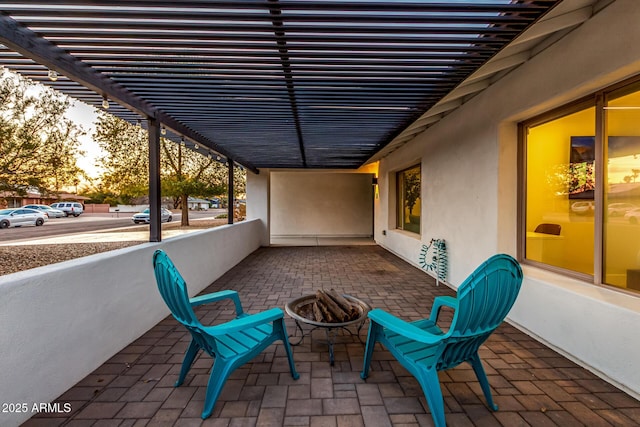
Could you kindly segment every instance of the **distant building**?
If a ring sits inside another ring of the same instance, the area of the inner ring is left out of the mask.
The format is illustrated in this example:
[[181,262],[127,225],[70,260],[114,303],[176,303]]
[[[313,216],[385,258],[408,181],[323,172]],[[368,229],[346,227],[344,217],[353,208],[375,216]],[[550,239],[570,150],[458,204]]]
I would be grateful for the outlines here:
[[210,203],[208,200],[189,197],[188,200],[188,209],[191,210],[208,210],[210,205]]

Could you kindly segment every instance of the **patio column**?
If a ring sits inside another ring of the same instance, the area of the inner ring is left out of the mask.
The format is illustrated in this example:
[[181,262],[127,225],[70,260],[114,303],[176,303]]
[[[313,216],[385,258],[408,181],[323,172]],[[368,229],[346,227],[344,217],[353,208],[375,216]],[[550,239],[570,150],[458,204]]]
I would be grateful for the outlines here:
[[270,246],[270,201],[271,197],[270,192],[271,187],[270,180],[271,171],[268,169],[259,169],[259,175],[247,170],[246,195],[246,216],[248,220],[255,219],[259,219],[262,223],[263,227],[260,242],[261,246]]
[[233,160],[230,158],[228,158],[228,176],[229,174],[228,183],[228,224],[233,224],[234,216],[234,171]]
[[149,198],[150,220],[150,231],[149,242],[161,242],[161,223],[160,219],[161,197],[160,174],[160,130],[159,121],[148,117],[149,156]]

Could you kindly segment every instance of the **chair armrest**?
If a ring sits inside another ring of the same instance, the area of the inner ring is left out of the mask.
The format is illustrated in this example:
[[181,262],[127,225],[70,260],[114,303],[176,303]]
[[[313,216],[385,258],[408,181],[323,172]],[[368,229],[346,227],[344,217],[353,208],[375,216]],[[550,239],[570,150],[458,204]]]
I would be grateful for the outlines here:
[[368,316],[371,321],[377,323],[387,329],[412,340],[428,344],[434,344],[442,340],[444,336],[431,334],[381,309],[374,309],[368,313]]
[[189,300],[192,307],[213,302],[219,301],[225,299],[232,299],[235,306],[236,311],[236,315],[239,316],[243,314],[242,306],[237,292],[232,290],[225,290],[217,292],[194,297]]
[[458,302],[455,297],[447,296],[439,296],[435,298],[434,303],[432,307],[429,320],[430,320],[436,324],[440,311],[443,306],[449,307],[455,310],[458,308]]
[[259,326],[284,318],[284,312],[279,308],[274,308],[255,314],[248,315],[219,325],[206,327],[203,328],[205,331],[213,336],[223,335]]

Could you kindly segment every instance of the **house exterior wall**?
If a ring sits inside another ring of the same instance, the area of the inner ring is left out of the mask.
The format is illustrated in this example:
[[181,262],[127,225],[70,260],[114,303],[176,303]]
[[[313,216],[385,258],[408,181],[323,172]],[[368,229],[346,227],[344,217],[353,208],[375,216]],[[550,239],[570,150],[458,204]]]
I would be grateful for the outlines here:
[[303,236],[355,237],[367,237],[372,235],[373,225],[373,198],[372,173],[324,172],[289,171],[283,172],[271,171],[270,186],[271,202],[270,227],[272,236],[282,237]]
[[191,296],[198,293],[259,247],[262,224],[257,220],[249,221],[191,233],[156,243],[149,243],[68,261],[0,277],[0,324],[7,325],[0,334],[0,394],[3,402],[28,403],[28,413],[0,413],[0,425],[4,427],[18,426],[33,414],[30,410],[35,403],[52,401],[168,315],[169,311],[157,290],[152,264],[152,254],[157,249],[164,249],[174,262],[188,284]]
[[[517,122],[579,98],[640,72],[640,8],[635,0],[617,0],[581,26],[501,79],[407,144],[381,160],[379,169],[380,199],[376,207],[375,239],[382,246],[418,266],[419,247],[433,238],[445,238],[448,247],[449,269],[448,281],[455,287],[481,262],[494,253],[503,252],[516,255],[517,235]],[[509,316],[509,321],[636,397],[640,396],[640,371],[636,366],[640,356],[640,341],[628,338],[637,335],[637,327],[640,323],[640,297],[583,282],[526,265],[522,293]],[[422,165],[422,235],[395,230],[395,172],[418,163]]]

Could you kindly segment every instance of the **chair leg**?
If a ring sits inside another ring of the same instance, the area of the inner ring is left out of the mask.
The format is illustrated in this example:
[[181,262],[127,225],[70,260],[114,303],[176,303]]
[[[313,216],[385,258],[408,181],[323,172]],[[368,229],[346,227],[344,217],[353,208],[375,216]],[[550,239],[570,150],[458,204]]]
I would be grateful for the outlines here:
[[472,366],[482,389],[488,405],[490,409],[494,411],[498,411],[498,407],[493,401],[489,383],[487,377],[480,359],[479,355],[477,353],[469,360]]
[[291,374],[293,379],[297,380],[300,376],[296,369],[293,358],[293,353],[289,341],[284,323],[284,319],[280,318],[274,322],[274,328],[277,328],[277,332],[282,340],[284,345],[287,356]]
[[377,339],[378,335],[381,330],[381,326],[378,324],[370,320],[368,334],[364,356],[363,369],[360,375],[361,379],[366,379],[368,376],[373,352]]
[[228,361],[223,361],[217,358],[216,358],[213,365],[208,383],[207,388],[203,411],[201,417],[203,419],[209,418],[211,415],[218,398],[227,379],[233,370],[233,363]]
[[419,372],[416,378],[421,385],[428,405],[430,409],[433,421],[436,427],[445,427],[446,425],[444,410],[444,403],[437,370],[432,369],[430,370],[423,370]]
[[199,345],[192,339],[190,345],[185,354],[178,380],[175,384],[175,388],[176,387],[180,386],[183,382],[196,356],[200,349]]

